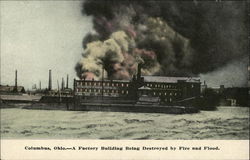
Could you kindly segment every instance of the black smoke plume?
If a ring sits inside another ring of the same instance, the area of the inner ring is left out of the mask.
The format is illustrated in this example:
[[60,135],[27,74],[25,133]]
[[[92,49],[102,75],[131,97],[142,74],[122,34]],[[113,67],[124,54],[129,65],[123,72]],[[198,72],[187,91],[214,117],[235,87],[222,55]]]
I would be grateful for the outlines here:
[[238,60],[248,56],[248,51],[247,47],[248,43],[247,32],[248,21],[247,14],[247,1],[224,1],[220,2],[212,1],[188,1],[138,0],[88,0],[83,3],[82,11],[83,15],[92,16],[94,27],[96,33],[90,33],[84,38],[83,43],[84,51],[82,60],[76,66],[77,75],[81,78],[100,78],[102,69],[104,66],[106,76],[115,79],[129,79],[136,71],[136,67],[137,63],[143,62],[143,66],[142,74],[147,75],[184,76],[192,76],[213,71],[235,60]]

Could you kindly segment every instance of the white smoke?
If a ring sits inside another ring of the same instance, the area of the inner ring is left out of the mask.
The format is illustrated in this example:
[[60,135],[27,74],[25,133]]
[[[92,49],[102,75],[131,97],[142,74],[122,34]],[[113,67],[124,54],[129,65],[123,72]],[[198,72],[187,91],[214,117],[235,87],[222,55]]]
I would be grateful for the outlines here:
[[246,57],[239,60],[235,61],[232,62],[223,67],[222,67],[215,71],[204,74],[200,74],[201,80],[203,81],[205,80],[208,87],[218,87],[219,85],[223,85],[226,87],[236,87],[240,86],[243,87],[247,87],[248,79],[248,58]]

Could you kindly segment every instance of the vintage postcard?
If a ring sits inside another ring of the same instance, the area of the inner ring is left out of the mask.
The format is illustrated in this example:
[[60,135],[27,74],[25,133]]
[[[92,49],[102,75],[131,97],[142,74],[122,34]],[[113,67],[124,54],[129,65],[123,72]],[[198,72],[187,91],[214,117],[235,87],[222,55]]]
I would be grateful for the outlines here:
[[5,160],[12,159],[167,159],[249,159],[249,102],[250,98],[249,89],[249,35],[249,1],[245,0],[234,1],[212,0],[207,1],[193,0],[81,0],[77,1],[55,0],[37,1],[29,0],[12,1],[2,0],[0,4],[1,8],[0,18],[1,22],[0,47],[0,94],[1,128],[1,159]]

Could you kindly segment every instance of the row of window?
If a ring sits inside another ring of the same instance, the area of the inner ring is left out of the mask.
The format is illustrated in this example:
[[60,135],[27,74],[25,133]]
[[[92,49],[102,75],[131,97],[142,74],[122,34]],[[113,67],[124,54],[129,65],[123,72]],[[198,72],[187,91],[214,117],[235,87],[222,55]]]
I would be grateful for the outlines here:
[[[103,93],[115,93],[124,94],[128,94],[128,90],[117,90],[109,89],[105,89],[104,88]],[[78,87],[77,92],[91,92],[96,93],[100,93],[103,91],[100,89],[88,89],[82,88],[84,89],[79,88]]]
[[155,96],[178,96],[178,93],[174,92],[163,92],[165,93],[161,92],[156,92],[144,91],[139,94],[141,94],[150,95],[151,94]]
[[[176,92],[157,92],[147,91],[143,91],[139,93],[142,94],[149,95],[160,96],[178,96],[178,93]],[[109,89],[105,89],[104,88],[103,93],[113,93],[124,94],[128,94],[128,90],[123,90]],[[95,89],[81,88],[77,88],[77,92],[86,92],[101,93],[102,91],[102,89]]]
[[[103,86],[107,86],[122,87],[127,87],[130,85],[127,83],[117,83],[107,82],[103,82]],[[77,82],[77,85],[80,86],[102,86],[102,82]]]
[[[149,83],[148,83],[145,85],[148,87],[155,88],[159,88],[166,89],[170,88],[174,89],[178,87],[176,85],[166,84]],[[80,86],[102,86],[102,82],[88,81],[90,82],[77,82],[77,85]],[[103,82],[103,86],[107,86],[120,87],[127,87],[130,85],[127,83],[121,83],[123,82],[117,83],[107,82]],[[193,89],[193,86],[192,87]]]
[[163,84],[151,83],[147,83],[146,86],[149,87],[160,88],[164,89],[169,88],[177,88],[176,85],[167,84]]
[[173,92],[167,93],[168,92],[163,93],[159,92],[153,92],[153,95],[161,96],[162,95],[168,96],[166,95],[173,96],[177,96],[179,94],[175,93],[171,93]]

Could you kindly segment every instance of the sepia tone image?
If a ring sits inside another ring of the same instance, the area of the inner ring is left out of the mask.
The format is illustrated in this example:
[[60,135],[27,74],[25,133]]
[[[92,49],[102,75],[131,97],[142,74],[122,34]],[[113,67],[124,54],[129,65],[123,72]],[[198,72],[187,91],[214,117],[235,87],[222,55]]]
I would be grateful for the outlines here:
[[249,70],[249,19],[248,15],[249,1],[223,1],[219,0],[203,1],[193,0],[187,1],[143,0],[85,0],[81,1],[1,1],[1,37],[0,100],[1,122],[1,139],[79,139],[138,140],[142,139],[155,140],[249,140]]

